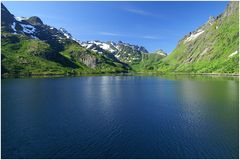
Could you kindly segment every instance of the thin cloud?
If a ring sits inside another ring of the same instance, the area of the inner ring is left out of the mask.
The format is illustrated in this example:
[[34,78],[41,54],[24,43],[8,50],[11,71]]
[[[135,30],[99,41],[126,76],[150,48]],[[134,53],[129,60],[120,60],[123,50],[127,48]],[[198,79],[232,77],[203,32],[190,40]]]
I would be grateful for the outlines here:
[[159,37],[151,36],[143,36],[140,38],[148,39],[157,40],[161,39]]
[[124,35],[116,33],[106,32],[99,32],[97,33],[101,35],[112,36],[124,36]]
[[145,35],[147,36],[142,36],[130,35],[126,35],[117,33],[107,32],[99,32],[96,34],[107,36],[112,36],[127,37],[134,38],[147,39],[156,40],[160,40],[161,38],[160,37]]
[[165,18],[161,15],[155,14],[151,12],[149,12],[145,10],[134,8],[125,8],[124,10],[130,13],[131,13],[143,16],[148,16],[156,18]]

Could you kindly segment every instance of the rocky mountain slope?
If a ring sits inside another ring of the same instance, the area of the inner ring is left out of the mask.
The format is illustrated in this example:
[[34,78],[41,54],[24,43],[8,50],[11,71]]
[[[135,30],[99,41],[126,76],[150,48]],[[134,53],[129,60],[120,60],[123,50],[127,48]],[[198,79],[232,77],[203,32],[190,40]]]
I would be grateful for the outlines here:
[[121,42],[122,41],[117,42],[117,43],[109,41],[108,42],[94,41],[86,41],[88,42],[83,42],[80,44],[88,49],[90,49],[95,52],[102,54],[104,53],[104,51],[108,52],[108,54],[112,55],[120,61],[124,62],[129,64],[138,63],[142,60],[142,56],[144,53],[148,53],[148,52],[144,47],[130,44]]
[[180,40],[177,46],[173,52],[159,63],[157,69],[158,72],[175,72],[198,73],[238,73],[239,45],[239,2],[235,1],[231,1],[228,5],[225,11],[220,15],[216,17],[210,17],[208,21],[202,26],[190,33]]

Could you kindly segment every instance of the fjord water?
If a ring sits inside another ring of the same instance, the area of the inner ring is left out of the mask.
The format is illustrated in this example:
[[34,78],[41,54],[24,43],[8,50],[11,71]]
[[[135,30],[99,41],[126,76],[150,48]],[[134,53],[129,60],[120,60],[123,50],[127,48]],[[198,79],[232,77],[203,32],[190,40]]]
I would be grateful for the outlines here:
[[1,143],[2,158],[238,158],[238,117],[239,109],[238,80],[234,78],[227,79],[223,78],[197,78],[191,77],[185,78],[149,76],[88,76],[84,77],[48,78],[2,79],[2,132]]

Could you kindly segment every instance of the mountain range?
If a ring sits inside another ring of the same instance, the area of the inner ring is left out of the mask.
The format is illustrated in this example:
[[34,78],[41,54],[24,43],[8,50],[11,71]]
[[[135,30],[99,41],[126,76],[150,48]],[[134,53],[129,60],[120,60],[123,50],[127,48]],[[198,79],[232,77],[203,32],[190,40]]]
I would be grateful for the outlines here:
[[220,15],[216,17],[210,17],[206,23],[181,39],[173,52],[168,55],[160,49],[150,54],[144,47],[127,43],[120,41],[116,42],[110,41],[104,42],[97,40],[83,42],[76,39],[64,28],[56,28],[43,23],[41,19],[35,16],[27,18],[23,17],[16,17],[10,13],[5,6],[1,3],[1,62],[2,76],[17,75],[67,74],[74,75],[89,73],[108,73],[131,72],[184,73],[238,73],[239,43],[239,11],[238,2],[229,2],[225,11]]

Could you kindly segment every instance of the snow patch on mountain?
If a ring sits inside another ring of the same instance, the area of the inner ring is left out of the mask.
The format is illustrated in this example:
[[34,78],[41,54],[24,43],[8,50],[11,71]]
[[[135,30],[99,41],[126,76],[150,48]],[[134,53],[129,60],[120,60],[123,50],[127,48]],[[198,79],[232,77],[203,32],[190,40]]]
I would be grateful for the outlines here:
[[166,56],[166,54],[162,53],[158,53],[160,52],[156,53],[157,54],[162,56]]
[[237,49],[236,51],[229,55],[228,57],[230,58],[238,54],[238,53]]
[[63,28],[58,29],[61,31],[59,32],[62,32],[65,37],[69,39],[72,38],[71,34],[66,30]]
[[[82,42],[81,44],[82,46],[87,48],[88,49],[96,50],[97,52],[96,47],[98,47],[106,51],[108,51],[112,53],[116,52],[117,50],[117,48],[113,45],[112,45],[113,43],[104,42],[96,41],[89,41],[85,42]],[[94,46],[94,45],[96,45],[95,49]]]
[[102,43],[100,46],[100,48],[101,48],[108,51],[112,53],[116,51],[117,50],[112,48],[114,47],[106,43]]
[[32,25],[20,24],[22,26],[24,34],[25,33],[31,34],[35,33],[36,28],[33,26]]
[[16,27],[15,29],[16,25],[16,22],[13,22],[12,26],[11,24],[11,28],[15,31],[13,32],[16,33]]
[[[61,33],[68,39],[70,39],[80,44],[80,41],[72,37],[72,36],[66,29],[62,28],[59,29],[60,33]],[[56,29],[54,27],[50,27],[51,30]],[[61,37],[60,37],[58,38],[63,38]]]
[[191,33],[191,35],[183,42],[186,42],[184,43],[189,42],[196,39],[198,37],[203,33],[205,33],[203,32],[205,31],[200,29],[195,32],[197,33]]
[[85,42],[82,42],[81,44],[83,47],[94,49],[90,47],[94,47],[92,46],[95,45],[100,48],[104,50],[114,54],[120,51],[121,51],[123,46],[127,46],[131,48],[136,51],[144,52],[144,50],[147,54],[147,49],[146,51],[144,47],[140,47],[135,45],[133,45],[126,43],[121,42],[117,43],[113,42],[109,42],[93,41],[89,41]]
[[40,39],[38,37],[31,35],[31,38],[36,39]]
[[27,20],[29,18],[23,17],[15,17],[16,20],[20,22],[23,20]]
[[119,60],[123,62],[130,63],[137,62],[135,61],[140,61],[142,56],[140,55],[143,53],[148,53],[148,52],[144,47],[127,43],[122,43],[124,42],[118,41],[117,43],[110,41],[104,42],[97,40],[93,41],[91,41],[81,42],[80,45],[90,50],[98,53],[99,54],[109,55],[112,54],[112,56]]
[[64,36],[69,39],[70,37],[68,34],[64,33]]
[[103,49],[106,50],[110,50],[111,49],[109,44],[103,43],[99,46]]
[[87,44],[87,49],[91,48],[93,45],[94,44]]

